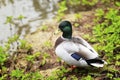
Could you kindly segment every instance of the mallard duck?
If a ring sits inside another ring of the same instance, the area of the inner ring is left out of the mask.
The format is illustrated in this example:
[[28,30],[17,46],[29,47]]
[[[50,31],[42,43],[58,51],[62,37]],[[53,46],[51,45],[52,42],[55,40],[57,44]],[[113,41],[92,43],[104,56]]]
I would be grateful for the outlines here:
[[55,46],[55,52],[58,57],[59,57],[68,64],[73,66],[82,67],[92,66],[97,67],[103,67],[105,63],[106,64],[108,63],[100,58],[99,57],[98,53],[94,50],[88,42],[83,39],[84,38],[74,36],[73,38],[72,33],[72,26],[70,22],[68,21],[62,21],[59,25],[59,29],[63,32],[62,36],[61,36],[56,40],[55,44],[54,48]]

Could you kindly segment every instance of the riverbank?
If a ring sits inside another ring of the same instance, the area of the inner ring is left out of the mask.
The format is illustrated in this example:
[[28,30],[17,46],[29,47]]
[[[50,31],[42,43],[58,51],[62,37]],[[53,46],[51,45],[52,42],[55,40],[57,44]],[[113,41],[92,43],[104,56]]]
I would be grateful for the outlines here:
[[[44,26],[40,26],[40,28],[36,31],[30,34],[26,35],[26,38],[25,38],[28,42],[32,43],[33,48],[37,51],[41,50],[40,47],[45,41],[51,40],[51,41],[53,45],[55,41],[61,34],[61,32],[58,32],[58,26],[60,22],[56,22],[58,21],[54,19],[50,21],[47,21],[47,20],[41,24]],[[89,12],[84,12],[79,14],[82,16],[81,20],[80,18],[78,22],[77,19],[76,21],[75,14],[71,14],[65,15],[64,19],[62,20],[67,20],[72,22],[73,26],[73,35],[77,35],[82,37],[83,36],[87,34],[90,35],[92,34],[92,28],[94,25],[94,20],[93,22],[94,16],[93,14],[95,13],[92,11],[87,11]],[[74,25],[76,25],[77,24],[76,28]]]
[[[29,18],[33,20],[32,25],[30,19],[30,25],[22,26],[20,26],[20,32],[18,29],[18,33],[25,35],[25,33],[27,34],[24,39],[19,38],[22,35],[17,34],[13,36],[10,36],[8,41],[6,42],[4,47],[0,46],[0,80],[57,80],[110,80],[119,80],[120,78],[120,61],[119,63],[120,57],[120,40],[119,42],[120,36],[119,37],[120,31],[120,27],[119,29],[120,23],[120,15],[119,17],[120,11],[120,2],[118,1],[111,1],[113,0],[108,1],[104,0],[105,1],[94,1],[96,0],[89,1],[85,0],[79,1],[81,0],[76,0],[76,2],[62,0],[64,1],[57,2],[59,3],[55,6],[59,6],[59,8],[55,14],[56,15],[58,15],[53,19],[49,20],[45,20],[45,19],[40,17],[41,15],[36,16],[32,14],[33,18]],[[84,68],[78,67],[73,70],[71,70],[69,65],[65,63],[61,59],[57,57],[55,53],[54,46],[55,41],[58,37],[62,35],[62,34],[63,33],[58,31],[58,27],[59,23],[63,20],[68,20],[72,23],[73,27],[73,35],[82,37],[83,38],[91,44],[96,51],[100,54],[100,58],[104,59],[108,64],[106,65],[102,68],[94,68],[96,67]],[[13,22],[10,20],[15,19],[17,19],[13,16],[7,16],[8,20],[9,26],[10,27]],[[23,18],[28,19],[20,14],[19,20],[21,24],[26,23]],[[34,23],[34,19],[36,22],[36,18],[38,24]],[[48,15],[44,17],[54,17]],[[39,12],[43,12],[43,15],[45,14],[43,10]],[[18,25],[14,25],[17,26],[14,28],[19,28]],[[35,27],[35,29],[34,30],[31,26]],[[25,32],[21,33],[22,29]],[[42,5],[38,6],[40,8],[41,6]],[[4,34],[4,31],[1,32]],[[6,27],[4,26],[4,28],[8,28]],[[35,32],[33,31],[37,29]],[[48,3],[49,5],[49,0]],[[26,27],[31,27],[29,28]],[[28,32],[30,31],[31,33]]]

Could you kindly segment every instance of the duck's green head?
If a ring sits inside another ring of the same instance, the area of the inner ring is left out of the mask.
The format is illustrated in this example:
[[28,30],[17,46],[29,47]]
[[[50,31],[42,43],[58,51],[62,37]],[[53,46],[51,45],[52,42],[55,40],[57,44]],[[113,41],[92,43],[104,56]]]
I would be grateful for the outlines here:
[[62,36],[65,38],[70,39],[72,38],[72,26],[70,22],[68,21],[62,21],[59,25],[60,30],[64,33],[63,34]]

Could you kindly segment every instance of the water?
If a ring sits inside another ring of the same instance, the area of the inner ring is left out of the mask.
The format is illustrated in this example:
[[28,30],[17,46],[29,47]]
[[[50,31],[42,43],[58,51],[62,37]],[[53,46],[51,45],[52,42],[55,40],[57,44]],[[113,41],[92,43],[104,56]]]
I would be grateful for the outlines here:
[[[45,20],[49,20],[53,18],[57,13],[58,12],[56,12],[58,8],[57,4],[59,0],[0,0],[0,42],[1,44],[5,42],[6,40],[7,42],[8,37],[13,36],[15,34],[19,34],[20,36],[20,38],[24,38],[25,35],[32,32],[36,31],[41,25]],[[6,24],[6,20],[7,16],[13,16],[13,24],[10,26],[10,23]],[[23,21],[19,20],[18,21],[18,16],[22,15],[25,17],[21,20]],[[11,27],[12,31],[11,33],[10,27]]]

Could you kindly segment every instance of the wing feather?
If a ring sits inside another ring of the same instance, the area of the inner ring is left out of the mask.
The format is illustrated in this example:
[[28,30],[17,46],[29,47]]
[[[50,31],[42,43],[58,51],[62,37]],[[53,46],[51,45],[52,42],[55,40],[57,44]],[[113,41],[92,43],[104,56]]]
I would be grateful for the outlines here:
[[65,50],[70,54],[77,53],[81,56],[83,57],[81,58],[88,59],[92,59],[98,57],[98,55],[96,51],[83,39],[81,38],[77,38],[75,37],[71,40],[65,41],[62,43]]
[[95,54],[98,54],[93,48],[87,41],[80,37],[73,37],[73,41],[76,43],[78,43],[86,47]]

